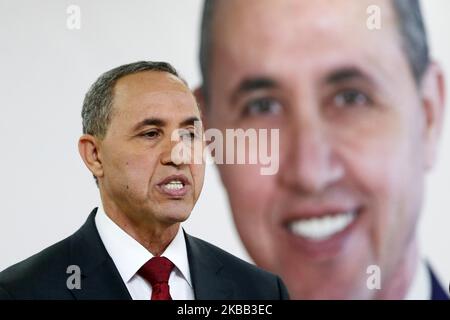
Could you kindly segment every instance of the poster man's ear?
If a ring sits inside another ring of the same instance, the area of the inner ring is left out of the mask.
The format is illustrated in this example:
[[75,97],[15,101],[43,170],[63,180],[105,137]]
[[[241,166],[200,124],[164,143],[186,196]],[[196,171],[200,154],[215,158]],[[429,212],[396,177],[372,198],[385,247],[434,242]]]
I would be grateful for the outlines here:
[[193,92],[198,104],[199,104],[200,109],[202,116],[205,127],[206,126],[205,122],[206,114],[207,114],[206,101],[205,97],[203,93],[203,89],[202,86],[198,86]]
[[432,168],[435,162],[437,152],[437,148],[443,125],[445,110],[445,81],[442,69],[437,63],[431,62],[422,79],[421,86],[421,93],[422,105],[425,116],[425,130],[424,135],[426,146],[425,153],[426,151],[426,169]]

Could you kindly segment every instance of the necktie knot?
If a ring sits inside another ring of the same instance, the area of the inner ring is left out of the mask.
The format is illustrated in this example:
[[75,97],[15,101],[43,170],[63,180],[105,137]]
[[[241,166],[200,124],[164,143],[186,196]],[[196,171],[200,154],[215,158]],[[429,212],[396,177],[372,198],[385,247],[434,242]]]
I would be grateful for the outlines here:
[[153,257],[139,269],[138,274],[140,275],[150,283],[152,287],[152,300],[171,300],[171,295],[170,297],[168,282],[170,274],[174,267],[174,265],[168,258],[164,257]]
[[174,265],[168,258],[164,257],[153,257],[146,263],[142,266],[138,273],[148,281],[153,286],[159,283],[167,283],[169,279],[170,274],[174,266]]

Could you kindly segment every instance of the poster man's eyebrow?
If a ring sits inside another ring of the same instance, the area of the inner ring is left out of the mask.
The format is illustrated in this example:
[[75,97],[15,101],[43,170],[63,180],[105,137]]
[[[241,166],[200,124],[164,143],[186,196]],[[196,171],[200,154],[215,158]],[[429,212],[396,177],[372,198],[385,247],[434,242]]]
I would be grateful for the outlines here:
[[257,77],[253,78],[248,78],[243,80],[238,87],[238,90],[243,91],[250,91],[260,89],[272,88],[276,86],[276,82],[273,80],[269,78],[265,77]]
[[180,122],[179,126],[182,127],[187,126],[194,125],[196,121],[201,121],[198,117],[194,116],[193,116],[191,117],[190,117],[186,119],[181,122]]
[[231,101],[235,101],[238,96],[243,93],[255,91],[257,90],[268,89],[276,88],[278,86],[277,82],[270,78],[262,76],[256,76],[258,77],[253,77],[244,79],[240,82],[233,94]]
[[324,83],[327,84],[336,84],[347,81],[356,80],[364,80],[369,82],[370,83],[374,83],[373,79],[364,72],[358,68],[356,67],[344,67],[334,71],[325,78]]

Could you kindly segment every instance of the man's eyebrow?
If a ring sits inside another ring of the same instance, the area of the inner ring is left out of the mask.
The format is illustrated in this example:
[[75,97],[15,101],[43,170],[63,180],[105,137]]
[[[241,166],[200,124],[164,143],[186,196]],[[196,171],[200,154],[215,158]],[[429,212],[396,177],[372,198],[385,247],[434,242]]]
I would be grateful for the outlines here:
[[192,125],[194,125],[196,121],[201,121],[198,117],[194,116],[193,116],[191,117],[190,117],[186,119],[181,122],[180,122],[179,126],[182,127]]
[[332,73],[325,77],[324,83],[327,84],[336,84],[348,81],[355,80],[364,80],[372,84],[374,83],[374,80],[368,75],[357,67],[343,67],[332,72]]
[[[166,121],[163,120],[158,118],[146,118],[138,123],[134,128],[135,132],[136,131],[146,126],[154,126],[163,127],[167,125]],[[180,122],[179,126],[185,126],[194,125],[196,121],[202,121],[196,116],[192,116]]]
[[243,93],[250,92],[257,90],[268,89],[276,88],[278,85],[276,81],[267,77],[262,76],[258,76],[258,77],[247,78],[242,80],[234,91],[232,97],[231,101],[235,101],[238,96]]
[[166,125],[166,123],[164,120],[157,118],[146,118],[138,123],[134,128],[135,132],[136,131],[143,127],[148,126],[157,126],[162,127]]

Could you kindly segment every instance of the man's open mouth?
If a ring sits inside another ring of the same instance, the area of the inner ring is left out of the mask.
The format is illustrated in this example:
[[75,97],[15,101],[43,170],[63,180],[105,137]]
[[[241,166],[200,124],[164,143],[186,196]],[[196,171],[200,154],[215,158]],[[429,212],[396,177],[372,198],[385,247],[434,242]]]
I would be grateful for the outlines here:
[[349,211],[319,216],[315,217],[303,218],[293,220],[288,223],[288,228],[291,233],[295,235],[311,241],[323,241],[331,238],[335,235],[344,230],[354,221],[357,215],[357,210]]
[[158,186],[161,192],[166,195],[173,197],[179,197],[183,196],[187,193],[187,189],[189,185],[189,182],[187,178],[183,175],[174,175],[167,177],[159,183],[158,182]]
[[165,184],[163,184],[163,187],[169,190],[179,190],[183,188],[184,186],[183,182],[182,182],[178,180],[173,180]]

